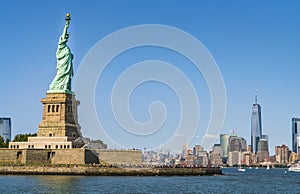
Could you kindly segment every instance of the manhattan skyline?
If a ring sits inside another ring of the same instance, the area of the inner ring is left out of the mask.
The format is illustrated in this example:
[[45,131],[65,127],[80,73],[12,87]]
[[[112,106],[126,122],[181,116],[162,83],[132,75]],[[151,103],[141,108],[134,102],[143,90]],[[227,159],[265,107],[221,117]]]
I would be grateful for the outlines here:
[[[74,64],[75,76],[82,60],[91,47],[104,37],[118,30],[135,25],[146,24],[161,24],[176,27],[189,33],[201,41],[215,59],[224,80],[227,98],[227,106],[225,118],[221,133],[231,134],[232,129],[247,140],[247,144],[250,145],[251,125],[251,107],[253,103],[253,94],[257,90],[259,94],[259,103],[262,107],[262,123],[263,133],[269,135],[269,147],[272,156],[275,145],[287,144],[291,149],[291,118],[300,116],[300,90],[297,90],[300,59],[299,55],[300,45],[300,15],[299,11],[300,3],[296,1],[276,1],[272,2],[248,1],[244,2],[232,1],[226,3],[221,1],[205,2],[192,1],[188,3],[180,2],[175,4],[171,1],[159,2],[160,1],[144,2],[135,1],[127,2],[95,2],[84,3],[65,1],[48,1],[43,2],[33,1],[2,1],[0,11],[2,28],[0,35],[2,44],[0,61],[1,67],[1,73],[0,80],[2,84],[0,99],[0,116],[12,118],[12,134],[37,132],[38,125],[41,121],[42,106],[39,100],[44,96],[55,73],[55,57],[56,45],[63,25],[61,21],[66,13],[70,12],[72,16],[72,25],[70,31],[70,47],[74,56]],[[134,49],[112,62],[112,66],[106,69],[106,75],[98,81],[97,89],[95,93],[98,100],[96,103],[98,114],[104,117],[100,107],[105,110],[109,108],[104,105],[101,99],[110,94],[109,89],[113,86],[114,80],[123,69],[141,60],[150,59],[162,59],[173,63],[182,70],[196,87],[201,109],[200,126],[190,146],[201,143],[201,138],[209,120],[211,102],[208,88],[202,76],[182,57],[164,49],[148,48]],[[166,107],[170,108],[179,103],[173,96],[173,92],[167,87],[158,83],[146,83],[143,88],[138,88],[131,98],[138,107],[131,106],[134,118],[142,122],[148,120],[147,108],[149,103],[161,97],[166,101]],[[177,121],[178,106],[168,111],[171,119]],[[82,132],[84,136],[91,136],[95,139],[102,139],[94,134],[86,134],[86,129],[82,125]],[[142,149],[143,143],[138,141],[131,145]],[[171,124],[170,130],[175,126],[176,122],[167,121]],[[79,105],[79,124],[82,112]]]

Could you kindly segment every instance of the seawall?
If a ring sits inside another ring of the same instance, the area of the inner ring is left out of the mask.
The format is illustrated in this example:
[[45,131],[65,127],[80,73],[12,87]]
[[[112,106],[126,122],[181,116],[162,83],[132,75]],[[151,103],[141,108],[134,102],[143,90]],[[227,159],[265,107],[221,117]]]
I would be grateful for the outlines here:
[[109,167],[75,166],[70,167],[62,166],[64,167],[46,166],[0,166],[0,174],[3,175],[82,175],[87,176],[85,175],[108,176],[194,176],[217,175],[222,175],[222,170],[219,168],[121,168]]

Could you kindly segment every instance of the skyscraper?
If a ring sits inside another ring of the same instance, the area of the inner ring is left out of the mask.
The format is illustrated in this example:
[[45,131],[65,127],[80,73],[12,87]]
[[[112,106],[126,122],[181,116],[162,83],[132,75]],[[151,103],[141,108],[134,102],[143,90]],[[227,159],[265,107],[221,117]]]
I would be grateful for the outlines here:
[[232,134],[229,138],[229,152],[235,152],[233,151],[243,152],[247,150],[247,145],[246,141],[243,137],[239,137],[235,134]]
[[228,157],[229,147],[229,138],[228,134],[220,134],[220,142],[222,150],[222,155],[224,162],[226,162]]
[[228,150],[228,157],[227,164],[231,166],[235,164],[241,164],[242,160],[242,152],[245,152],[247,149],[247,145],[246,141],[243,137],[239,137],[235,134],[233,133],[234,134],[230,135],[228,142],[229,143]]
[[0,118],[0,136],[2,136],[4,140],[5,143],[7,139],[11,140],[11,119],[9,118]]
[[251,124],[251,150],[253,153],[258,151],[258,143],[262,135],[262,131],[261,116],[261,107],[257,102],[257,92],[255,95],[255,105],[254,103],[252,107]]
[[257,154],[258,158],[258,162],[264,162],[267,157],[268,159],[269,155],[268,140],[268,136],[266,135],[262,135],[258,143],[258,150]]
[[296,153],[298,153],[297,150],[298,152],[298,147],[299,145],[297,144],[298,130],[299,126],[300,128],[300,118],[292,118],[292,151]]

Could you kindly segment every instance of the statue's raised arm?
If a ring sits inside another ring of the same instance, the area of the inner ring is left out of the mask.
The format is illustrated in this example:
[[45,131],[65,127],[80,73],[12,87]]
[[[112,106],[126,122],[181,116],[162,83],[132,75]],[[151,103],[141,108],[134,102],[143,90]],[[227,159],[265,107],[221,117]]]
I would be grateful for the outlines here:
[[68,41],[68,36],[69,38],[67,31],[69,27],[70,20],[71,18],[70,19],[70,14],[67,14],[66,17],[66,21],[65,26],[63,30],[63,32],[60,38],[60,42],[65,43]]
[[73,76],[73,67],[72,62],[73,56],[69,48],[66,43],[67,43],[69,37],[67,32],[71,18],[70,19],[70,14],[66,14],[66,19],[65,17],[66,22],[63,31],[62,35],[60,37],[56,54],[57,61],[57,65],[56,67],[57,73],[55,77],[50,86],[48,93],[51,92],[63,92],[72,93],[71,88],[71,80]]

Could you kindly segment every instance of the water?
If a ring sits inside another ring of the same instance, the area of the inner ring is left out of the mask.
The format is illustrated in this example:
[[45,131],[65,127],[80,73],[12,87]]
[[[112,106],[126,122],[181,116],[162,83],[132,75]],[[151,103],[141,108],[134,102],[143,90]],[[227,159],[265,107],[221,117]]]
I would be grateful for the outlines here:
[[246,172],[238,172],[236,168],[227,168],[222,171],[227,175],[223,176],[190,176],[180,177],[176,176],[170,177],[108,177],[86,176],[11,176],[0,176],[0,193],[300,193],[300,173],[296,173],[288,172],[287,169],[247,169]]

